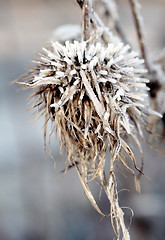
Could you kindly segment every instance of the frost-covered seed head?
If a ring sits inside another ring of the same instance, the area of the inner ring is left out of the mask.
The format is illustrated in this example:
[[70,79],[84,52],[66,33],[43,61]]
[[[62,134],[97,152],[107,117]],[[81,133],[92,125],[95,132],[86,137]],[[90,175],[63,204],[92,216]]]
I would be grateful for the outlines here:
[[[135,133],[138,132],[142,135],[141,123],[144,119],[146,114],[150,113],[157,114],[149,109],[147,102],[147,87],[146,70],[143,66],[143,60],[139,59],[137,52],[130,51],[129,47],[122,44],[109,44],[105,47],[100,41],[95,44],[75,41],[71,43],[67,41],[64,46],[58,42],[52,42],[49,49],[44,48],[41,56],[32,72],[27,75],[27,82],[21,83],[36,90],[33,96],[40,96],[34,107],[38,106],[39,110],[45,115],[45,137],[46,135],[46,124],[51,118],[58,133],[62,147],[66,150],[69,163],[69,166],[76,166],[77,171],[85,192],[92,204],[99,213],[103,215],[94,198],[89,188],[88,183],[96,178],[99,180],[111,204],[111,213],[110,211],[112,226],[118,239],[121,234],[120,230],[122,228],[123,240],[130,240],[128,231],[125,226],[123,216],[124,214],[118,203],[114,162],[118,160],[133,174],[137,188],[138,186],[134,171],[127,163],[123,157],[122,150],[130,157],[135,168],[142,174],[141,170],[137,168],[136,161],[134,154],[128,144],[125,140],[124,136],[131,136],[141,151],[140,143]],[[111,156],[109,174],[107,178],[105,175],[105,165],[106,159],[105,155],[108,149]]]
[[140,123],[145,114],[149,114],[146,97],[148,79],[145,78],[146,70],[143,66],[143,60],[139,59],[138,54],[129,50],[129,45],[125,46],[121,43],[116,45],[112,44],[105,46],[100,42],[87,45],[86,41],[71,43],[67,41],[64,46],[57,42],[52,42],[50,49],[43,48],[43,54],[37,64],[36,68],[31,74],[31,80],[22,84],[37,89],[35,94],[40,96],[37,104],[40,111],[44,111],[48,119],[52,118],[58,131],[61,142],[68,153],[68,158],[70,162],[77,160],[80,164],[85,162],[87,164],[88,176],[89,168],[93,178],[100,164],[100,159],[104,158],[107,147],[110,149],[112,159],[115,160],[119,155],[122,148],[127,152],[135,164],[134,156],[131,150],[124,140],[123,135],[127,134],[133,137],[136,127],[142,136]]

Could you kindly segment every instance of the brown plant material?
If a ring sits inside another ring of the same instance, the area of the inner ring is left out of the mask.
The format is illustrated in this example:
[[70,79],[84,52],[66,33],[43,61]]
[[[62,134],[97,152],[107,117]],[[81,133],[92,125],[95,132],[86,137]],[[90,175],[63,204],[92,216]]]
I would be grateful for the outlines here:
[[129,0],[129,1],[131,8],[135,25],[137,33],[138,38],[139,46],[141,50],[141,53],[142,57],[145,61],[146,68],[148,69],[149,73],[153,70],[149,58],[147,49],[144,36],[144,32],[143,21],[142,17],[140,13],[140,9],[141,7],[138,0]]
[[[138,58],[138,54],[134,52],[129,52],[129,47],[122,44],[109,44],[107,48],[99,42],[95,43],[77,42],[72,43],[66,42],[65,46],[57,42],[52,42],[50,49],[43,49],[44,53],[31,73],[27,75],[28,81],[20,84],[36,89],[34,96],[40,96],[35,106],[39,106],[39,110],[45,115],[45,125],[49,119],[53,120],[55,129],[57,129],[62,147],[66,150],[69,164],[76,166],[78,173],[86,194],[97,211],[103,215],[91,193],[89,188],[88,183],[96,178],[100,179],[100,183],[104,188],[111,205],[111,218],[115,232],[119,239],[121,227],[123,234],[123,239],[128,239],[128,232],[124,224],[123,216],[124,214],[118,204],[115,175],[115,163],[118,159],[128,170],[129,168],[120,155],[122,149],[126,152],[132,161],[135,168],[140,172],[142,171],[137,167],[134,154],[128,144],[124,139],[124,135],[130,135],[138,141],[136,134],[136,127],[141,135],[140,121],[152,111],[144,104],[144,98],[147,97],[146,93],[147,89],[146,84],[149,81],[145,78],[146,70],[143,66],[144,61]],[[109,175],[107,179],[104,172],[106,159],[105,155],[108,148],[111,154]],[[131,171],[135,177],[134,171]]]
[[[110,215],[112,226],[116,235],[117,239],[129,240],[130,236],[127,228],[124,222],[124,213],[118,202],[117,182],[116,178],[115,167],[116,162],[119,161],[134,176],[136,188],[139,189],[139,182],[134,171],[135,168],[139,174],[142,175],[143,161],[141,167],[137,167],[135,156],[129,144],[125,139],[125,136],[130,136],[142,153],[138,135],[143,136],[143,123],[150,114],[161,116],[156,112],[152,111],[149,107],[147,95],[148,88],[145,84],[149,82],[147,78],[147,71],[144,67],[144,60],[139,58],[137,53],[131,50],[129,46],[122,43],[117,39],[111,33],[104,25],[92,8],[92,4],[87,1],[78,1],[83,11],[83,34],[81,42],[77,41],[72,42],[66,41],[65,45],[58,42],[51,42],[50,48],[44,48],[40,58],[36,63],[34,69],[25,76],[26,81],[19,83],[35,90],[33,97],[39,97],[34,106],[45,116],[44,133],[46,139],[46,125],[50,119],[53,123],[53,130],[57,130],[62,148],[66,150],[69,168],[75,166],[82,185],[86,194],[93,206],[101,215],[106,216],[99,207],[89,187],[90,182],[97,179],[104,190],[110,203]],[[110,153],[110,159],[108,175],[105,174],[106,154],[108,150]],[[132,162],[132,167],[130,167],[123,157],[123,152],[129,157]],[[107,38],[109,43],[103,39],[104,34]],[[96,31],[101,28],[102,32]]]

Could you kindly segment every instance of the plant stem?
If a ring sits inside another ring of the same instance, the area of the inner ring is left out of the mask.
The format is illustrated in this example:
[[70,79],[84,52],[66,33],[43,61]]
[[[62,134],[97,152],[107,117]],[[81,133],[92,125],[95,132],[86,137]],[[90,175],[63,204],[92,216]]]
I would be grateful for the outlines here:
[[85,41],[89,40],[90,36],[90,26],[91,12],[92,4],[92,0],[77,0],[77,2],[82,9],[83,14],[82,25],[82,32],[83,37],[82,37],[84,41]]
[[[128,41],[121,25],[120,22],[118,11],[117,5],[115,0],[101,0],[104,6],[105,10],[108,14],[107,15],[107,19],[110,15],[113,21],[114,27],[117,33],[122,40],[124,44],[129,44],[130,46],[130,43]],[[98,0],[99,2],[100,0]]]
[[[94,26],[94,28],[101,30],[102,30],[102,34],[104,37],[103,36],[103,38],[106,43],[113,42],[111,43],[118,42],[120,41],[118,37],[113,35],[113,33],[107,28],[103,22],[96,13],[93,9],[92,6],[92,4],[90,4],[90,8],[89,17],[90,17],[89,22],[91,22]],[[83,9],[84,3],[86,1],[82,0],[77,0],[77,2],[79,5],[81,9]],[[86,36],[86,34],[84,30],[87,29],[87,24],[85,24],[83,24],[83,36]],[[82,16],[84,16],[83,21],[85,23],[85,21],[88,19],[86,18],[85,20],[85,15]],[[108,42],[107,40],[104,39],[105,36],[106,39],[108,38]],[[86,29],[85,26],[85,25],[86,25]],[[84,40],[84,37],[83,38]]]
[[149,59],[147,48],[145,42],[144,34],[143,21],[142,17],[140,13],[140,5],[138,1],[139,0],[129,0],[129,1],[131,8],[134,20],[135,25],[138,38],[139,45],[141,52],[141,54],[143,58],[145,61],[145,65],[149,73],[153,72],[152,71],[152,68],[151,63]]

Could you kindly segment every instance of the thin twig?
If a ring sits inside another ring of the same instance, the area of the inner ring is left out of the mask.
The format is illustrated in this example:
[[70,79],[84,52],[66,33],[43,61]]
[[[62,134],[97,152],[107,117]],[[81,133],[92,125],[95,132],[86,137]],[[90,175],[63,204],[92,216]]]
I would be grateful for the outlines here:
[[[103,35],[108,38],[108,42],[110,42],[115,43],[120,41],[118,37],[117,36],[113,36],[115,35],[108,29],[103,22],[99,17],[95,11],[94,11],[92,7],[91,6],[90,15],[91,24],[92,22],[97,30],[98,28],[102,31],[102,35]],[[79,5],[82,10],[85,1],[81,0],[77,0],[77,2]],[[89,5],[92,6],[92,4]]]
[[143,25],[143,21],[142,17],[140,13],[140,5],[138,1],[139,0],[129,0],[129,1],[131,8],[133,16],[136,29],[136,30],[138,37],[139,45],[141,52],[141,54],[144,60],[145,60],[145,64],[148,71],[150,73],[152,72],[152,68],[148,53],[147,48],[145,43],[144,30]]
[[93,11],[93,14],[91,15],[91,19],[96,28],[98,28],[98,27],[102,30],[102,34],[106,37],[108,38],[108,42],[115,43],[120,42],[120,39],[111,32],[108,27],[106,27],[102,20],[99,17],[96,12]]
[[[115,1],[116,0],[101,0],[101,1],[104,5],[104,9],[105,7],[107,17],[110,16],[111,16],[111,17],[113,21],[114,27],[117,33],[123,42],[123,43],[128,44],[130,45],[128,40],[126,36],[120,23],[120,21],[118,11],[117,5]],[[100,2],[100,0],[97,1]]]
[[90,22],[91,16],[90,18],[92,5],[92,0],[77,0],[77,2],[82,9],[83,16],[82,25],[82,37],[84,41],[85,41],[89,40],[90,36]]

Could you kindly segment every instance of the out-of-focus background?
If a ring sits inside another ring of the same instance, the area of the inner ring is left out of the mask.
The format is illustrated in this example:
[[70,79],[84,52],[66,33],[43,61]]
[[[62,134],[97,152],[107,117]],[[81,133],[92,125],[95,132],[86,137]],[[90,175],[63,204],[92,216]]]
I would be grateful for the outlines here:
[[[53,161],[44,151],[44,146],[42,126],[43,122],[42,118],[37,121],[32,120],[32,113],[28,111],[27,99],[31,90],[17,92],[19,87],[10,82],[25,73],[31,64],[31,59],[35,59],[37,54],[41,49],[51,39],[53,30],[60,25],[71,23],[81,23],[81,12],[75,0],[0,0],[0,240],[88,240],[113,239],[113,233],[108,219],[103,219],[98,215],[90,204],[84,193],[74,168],[64,175],[59,172],[64,169],[65,159],[61,157],[57,138],[52,139],[51,149],[56,159],[56,169]],[[120,189],[128,188],[130,192],[125,191],[120,193],[121,205],[131,207],[135,212],[130,229],[133,240],[165,240],[165,189],[164,185],[165,179],[165,156],[163,152],[165,141],[160,142],[144,146],[145,167],[144,171],[152,179],[142,178],[142,194],[136,194],[131,177],[123,178],[119,183]],[[149,52],[153,56],[165,46],[165,0],[142,0],[142,11],[145,22],[145,29]],[[128,35],[130,41],[136,48],[135,37],[131,16],[127,1],[118,0],[123,27]],[[104,196],[99,203],[104,210],[108,208],[108,204]],[[129,209],[125,209],[128,226],[131,214]],[[159,150],[155,152],[152,148]]]

